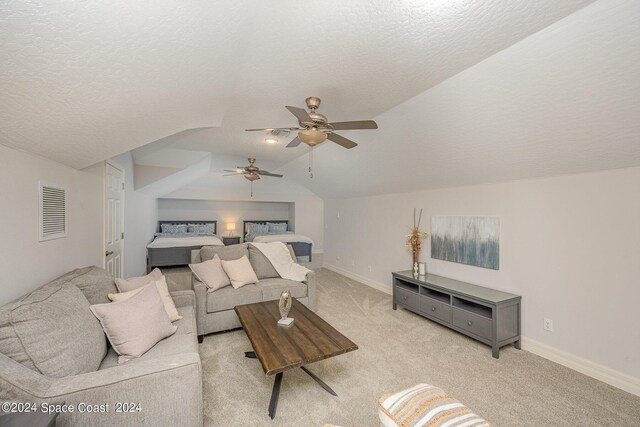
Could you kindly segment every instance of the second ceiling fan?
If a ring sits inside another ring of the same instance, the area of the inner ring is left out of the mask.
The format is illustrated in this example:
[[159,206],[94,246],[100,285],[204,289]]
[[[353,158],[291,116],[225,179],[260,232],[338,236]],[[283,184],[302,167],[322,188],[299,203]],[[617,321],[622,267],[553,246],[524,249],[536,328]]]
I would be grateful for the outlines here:
[[272,131],[277,130],[298,131],[298,136],[287,145],[288,148],[297,146],[302,142],[313,147],[323,142],[328,139],[345,148],[350,149],[357,146],[356,142],[335,133],[335,131],[347,130],[378,129],[377,122],[371,120],[336,122],[329,122],[328,118],[316,111],[322,101],[317,97],[310,97],[305,100],[306,104],[310,111],[308,113],[305,109],[291,106],[285,106],[298,120],[298,127],[280,128],[272,128],[246,129],[246,131]]

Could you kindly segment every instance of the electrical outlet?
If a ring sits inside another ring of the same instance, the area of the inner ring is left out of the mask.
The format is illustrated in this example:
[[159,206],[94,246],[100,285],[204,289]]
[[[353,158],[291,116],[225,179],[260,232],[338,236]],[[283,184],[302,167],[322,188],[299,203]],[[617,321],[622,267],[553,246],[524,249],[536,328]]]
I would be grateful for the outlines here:
[[336,260],[339,261],[340,259],[340,257],[338,256],[336,256]]
[[553,320],[546,318],[544,318],[543,323],[543,329],[547,331],[553,332]]
[[368,267],[368,271],[371,272],[372,272],[372,267],[370,264]]
[[354,267],[355,265],[355,260],[352,260],[351,262],[351,266]]

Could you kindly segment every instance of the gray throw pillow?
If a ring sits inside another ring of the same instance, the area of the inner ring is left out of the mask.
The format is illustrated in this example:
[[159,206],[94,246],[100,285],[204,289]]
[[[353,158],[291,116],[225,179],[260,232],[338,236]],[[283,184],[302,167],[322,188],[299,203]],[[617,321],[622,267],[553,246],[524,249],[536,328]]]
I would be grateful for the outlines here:
[[221,260],[229,261],[239,259],[243,256],[249,256],[248,250],[246,244],[237,244],[239,245],[223,246],[205,246],[200,250],[201,257],[201,261],[207,261],[213,259],[216,253]]
[[68,283],[60,285],[47,285],[29,294],[16,303],[3,307],[4,312],[0,321],[0,351],[29,367],[47,376],[58,378],[96,371],[105,355],[107,348],[105,336],[99,323],[91,313],[89,303],[81,291],[73,284]]
[[275,269],[272,264],[264,254],[258,249],[251,244],[249,244],[249,259],[258,279],[260,280],[270,278],[276,278],[280,277],[280,276]]
[[100,304],[91,306],[91,310],[100,322],[113,348],[119,356],[118,363],[122,363],[141,356],[161,340],[175,333],[178,327],[171,323],[165,310],[163,302],[154,282],[151,282],[135,295],[125,300],[108,304]]

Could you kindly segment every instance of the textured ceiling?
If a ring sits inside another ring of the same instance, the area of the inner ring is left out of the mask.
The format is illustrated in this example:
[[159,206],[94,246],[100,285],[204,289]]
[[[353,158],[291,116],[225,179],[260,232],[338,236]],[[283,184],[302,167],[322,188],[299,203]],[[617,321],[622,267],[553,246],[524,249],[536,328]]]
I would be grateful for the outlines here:
[[540,177],[636,166],[640,166],[640,3],[636,0],[613,0],[598,2],[533,35],[377,117],[381,129],[367,133],[366,142],[350,152],[330,144],[323,144],[314,153],[314,179],[308,179],[306,158],[295,159],[281,170],[323,197],[345,197],[390,193]]
[[[309,1],[293,0],[273,2],[243,1],[63,1],[29,2],[11,0],[0,2],[0,94],[0,143],[25,150],[80,168],[155,141],[181,148],[262,159],[281,165],[305,153],[304,148],[290,149],[262,144],[263,135],[243,133],[244,127],[286,126],[295,124],[283,105],[303,105],[304,98],[313,94],[324,99],[320,110],[334,120],[353,120],[378,115],[589,4],[592,0],[447,0]],[[352,135],[363,145],[369,144],[370,132]],[[362,156],[366,151],[354,151],[348,156],[340,153],[342,161]],[[389,144],[405,144],[392,133],[378,134],[390,136]],[[209,127],[191,133],[184,138],[183,130]],[[402,155],[411,159],[411,150]]]

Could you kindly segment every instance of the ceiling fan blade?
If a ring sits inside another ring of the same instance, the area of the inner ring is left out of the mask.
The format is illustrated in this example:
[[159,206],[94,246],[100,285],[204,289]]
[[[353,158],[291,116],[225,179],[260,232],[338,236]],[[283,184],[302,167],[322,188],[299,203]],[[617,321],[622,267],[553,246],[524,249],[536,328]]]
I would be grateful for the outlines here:
[[280,128],[259,128],[245,129],[245,131],[273,131],[277,130],[292,131],[299,130],[299,128],[297,127],[284,127]]
[[297,136],[285,147],[289,148],[292,147],[296,147],[302,142],[298,136]]
[[291,106],[287,106],[284,108],[286,108],[295,116],[296,116],[299,122],[312,122],[312,120],[307,111],[301,108]]
[[243,173],[243,170],[240,170],[244,168],[239,168],[237,169],[232,169],[234,170],[226,169],[222,171],[226,172],[239,173]]
[[354,142],[340,135],[333,133],[331,133],[326,137],[330,140],[340,145],[345,148],[349,149],[353,148],[357,146],[357,143]]
[[376,122],[372,120],[364,120],[360,121],[351,121],[330,123],[331,126],[333,126],[334,130],[348,130],[371,129],[377,129],[378,127]]
[[274,174],[264,170],[260,170],[256,172],[259,174],[265,176],[277,177],[281,178],[284,176],[280,174]]
[[238,173],[231,173],[227,174],[223,174],[223,176],[237,176],[241,174]]

